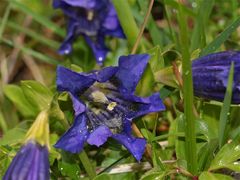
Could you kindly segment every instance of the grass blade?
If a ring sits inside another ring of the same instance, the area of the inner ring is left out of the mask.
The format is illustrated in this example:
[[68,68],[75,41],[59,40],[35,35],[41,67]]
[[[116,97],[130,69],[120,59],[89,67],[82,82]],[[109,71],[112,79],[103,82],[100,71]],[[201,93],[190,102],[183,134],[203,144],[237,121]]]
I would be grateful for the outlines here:
[[232,96],[232,87],[233,83],[234,69],[234,63],[232,62],[230,70],[228,79],[228,83],[226,91],[222,108],[220,113],[219,128],[219,148],[220,148],[224,145],[226,138],[226,128],[227,124],[228,114],[230,108]]
[[[48,45],[50,47],[51,47],[56,50],[57,49],[59,48],[60,44],[59,42],[58,44],[58,42],[48,38],[37,33],[28,28],[26,28],[14,22],[9,20],[7,23],[7,27],[8,26],[13,29],[19,32],[23,32],[28,36],[43,44]],[[0,18],[0,22],[3,22],[3,19]]]
[[204,47],[206,44],[205,30],[206,24],[208,20],[210,14],[214,4],[214,0],[211,0],[207,1],[201,1],[201,3],[198,9],[198,13],[196,17],[196,21],[195,24],[191,41],[191,51],[193,51],[196,49]]
[[15,44],[11,41],[6,39],[2,39],[2,43],[3,42],[8,45],[12,47],[14,47],[18,48],[25,53],[30,55],[42,61],[53,65],[57,65],[61,63],[60,62],[54,59],[43,54],[38,52],[26,47],[17,45],[18,44]]
[[204,56],[205,55],[213,52],[218,49],[221,45],[221,44],[225,42],[228,38],[237,28],[240,24],[240,17],[238,18],[232,23],[218,36],[206,47],[201,51],[200,56]]
[[52,22],[47,18],[42,16],[37,13],[36,13],[27,7],[23,4],[20,3],[15,0],[12,0],[11,2],[13,6],[13,8],[15,8],[22,11],[23,12],[33,17],[33,19],[45,27],[49,28],[50,29],[57,34],[62,37],[66,36],[65,35],[65,33],[63,29],[62,29],[54,23]]
[[0,27],[0,41],[2,39],[2,35],[5,28],[6,24],[8,20],[9,15],[11,10],[11,5],[12,4],[8,5],[4,14]]

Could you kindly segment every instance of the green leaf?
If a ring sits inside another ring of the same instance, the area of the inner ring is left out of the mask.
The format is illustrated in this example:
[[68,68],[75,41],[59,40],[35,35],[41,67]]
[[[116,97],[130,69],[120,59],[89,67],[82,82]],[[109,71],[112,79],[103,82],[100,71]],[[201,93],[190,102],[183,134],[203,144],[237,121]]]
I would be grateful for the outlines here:
[[217,50],[222,44],[223,43],[227,40],[230,35],[237,29],[240,24],[240,16],[239,18],[233,21],[233,23],[232,23],[220,34],[209,44],[204,48],[200,54],[200,56],[203,56],[213,52]]
[[69,163],[63,162],[59,161],[61,162],[58,162],[58,167],[61,171],[62,175],[66,176],[74,180],[76,180],[80,179],[80,169],[78,165],[76,164]]
[[[149,65],[150,64],[148,64],[143,74],[142,78],[138,84],[136,90],[137,94],[140,96],[150,96],[152,94],[154,86],[154,76],[152,71]],[[146,85],[147,83],[147,87]]]
[[30,80],[26,81],[21,81],[21,87],[25,96],[30,104],[34,107],[38,109],[40,111],[45,109],[49,106],[53,96],[51,91],[46,87],[40,83],[36,81],[33,81]]
[[194,28],[192,35],[191,42],[191,51],[195,50],[199,48],[201,48],[206,45],[205,28],[210,14],[213,6],[214,4],[214,0],[210,0],[206,1],[199,1],[201,2],[198,9],[198,13],[197,14],[195,23]]
[[161,171],[158,169],[153,169],[147,172],[142,176],[140,180],[153,180],[153,179],[157,180],[164,179],[165,176],[166,178],[167,172],[168,171]]
[[10,145],[22,142],[25,136],[26,132],[26,130],[21,128],[15,127],[17,128],[14,128],[6,132],[2,138],[1,137],[0,145]]
[[231,103],[232,97],[232,88],[233,84],[234,68],[234,63],[232,62],[229,74],[228,81],[227,89],[226,90],[223,104],[220,115],[219,126],[219,147],[221,148],[225,142],[227,138],[226,135],[226,129],[228,117],[228,115]]
[[101,174],[95,177],[93,180],[111,180],[112,179],[111,176],[105,173],[103,174]]
[[215,157],[212,162],[209,169],[207,170],[214,170],[223,168],[227,168],[231,169],[235,171],[237,170],[238,172],[240,169],[240,165],[237,161],[240,157],[240,143],[239,136],[238,138],[233,141],[233,142],[225,144],[220,150]]
[[3,89],[4,93],[15,105],[21,114],[25,117],[33,117],[37,115],[38,111],[38,109],[30,104],[26,98],[22,90],[19,86],[13,85],[6,85]]
[[146,52],[147,53],[151,56],[151,59],[149,61],[150,66],[153,73],[154,73],[164,67],[164,60],[162,55],[161,54],[161,50],[160,46],[155,46],[155,47],[151,49]]
[[213,173],[207,172],[202,172],[199,177],[199,180],[233,180],[233,178],[229,176],[220,174]]

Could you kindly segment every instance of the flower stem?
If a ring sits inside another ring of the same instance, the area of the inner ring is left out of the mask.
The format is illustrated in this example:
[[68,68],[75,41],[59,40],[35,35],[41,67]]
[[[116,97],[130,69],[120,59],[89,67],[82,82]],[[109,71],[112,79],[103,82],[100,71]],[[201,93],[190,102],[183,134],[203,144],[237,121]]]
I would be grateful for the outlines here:
[[145,28],[147,24],[149,17],[149,16],[151,13],[152,8],[153,6],[154,0],[151,0],[149,4],[148,10],[144,18],[144,21],[141,27],[140,31],[138,35],[135,43],[132,49],[132,50],[131,54],[135,54],[140,42],[142,36]]
[[79,157],[88,175],[90,179],[94,179],[95,175],[96,177],[96,172],[93,167],[85,151],[83,149],[79,155]]
[[195,125],[195,120],[193,112],[193,90],[192,75],[191,62],[190,60],[189,43],[187,25],[187,20],[181,6],[179,4],[178,8],[179,12],[178,16],[178,20],[180,27],[180,42],[182,50],[182,61],[183,83],[183,88],[184,104],[185,126],[185,142],[187,166],[189,172],[196,176],[197,172],[197,153],[196,146]]
[[126,35],[128,42],[130,46],[130,48],[133,47],[137,38],[139,31],[138,27],[136,23],[132,14],[131,9],[128,2],[125,0],[112,0],[112,4],[113,3],[115,8],[117,12],[118,17],[122,27],[125,35]]

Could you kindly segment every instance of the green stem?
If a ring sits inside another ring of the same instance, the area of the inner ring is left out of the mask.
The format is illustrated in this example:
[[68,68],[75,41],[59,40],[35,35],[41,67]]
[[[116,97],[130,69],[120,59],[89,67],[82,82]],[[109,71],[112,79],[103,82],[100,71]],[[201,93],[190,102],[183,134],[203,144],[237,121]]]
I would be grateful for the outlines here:
[[187,25],[187,20],[181,6],[179,4],[178,9],[179,9],[178,20],[180,27],[180,42],[182,50],[182,62],[183,82],[184,80],[183,88],[184,104],[185,126],[185,136],[186,134],[185,142],[187,166],[189,172],[196,176],[197,172],[197,154],[196,145],[195,124],[195,120],[193,112],[193,91],[192,74],[191,63],[190,59],[189,46],[188,32]]
[[96,172],[93,167],[85,151],[83,149],[79,155],[79,157],[87,173],[90,178],[91,179],[92,179],[96,176]]
[[138,33],[139,35],[139,30],[134,18],[132,14],[131,9],[128,2],[125,0],[112,0],[113,3],[118,15],[119,20],[123,29],[124,33],[126,36],[131,50],[134,45],[137,39]]

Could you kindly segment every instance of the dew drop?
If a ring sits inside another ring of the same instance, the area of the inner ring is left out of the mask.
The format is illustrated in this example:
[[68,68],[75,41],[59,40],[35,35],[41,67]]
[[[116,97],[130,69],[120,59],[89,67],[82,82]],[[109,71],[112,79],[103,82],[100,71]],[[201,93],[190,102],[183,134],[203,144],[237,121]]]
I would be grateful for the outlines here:
[[69,54],[70,52],[69,48],[68,50],[67,48],[65,51],[64,49],[64,54]]
[[99,57],[98,59],[101,63],[103,61],[103,57]]

